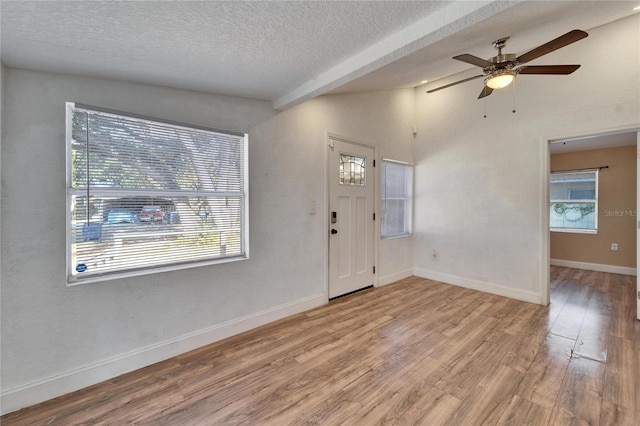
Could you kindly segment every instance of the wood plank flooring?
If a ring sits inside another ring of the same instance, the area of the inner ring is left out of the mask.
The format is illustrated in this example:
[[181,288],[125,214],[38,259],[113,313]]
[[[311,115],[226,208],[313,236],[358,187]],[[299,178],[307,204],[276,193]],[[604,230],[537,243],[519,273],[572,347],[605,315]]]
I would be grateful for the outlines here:
[[326,306],[288,318],[91,387],[2,417],[1,425],[90,425],[94,424],[187,425],[281,425],[317,424],[374,425],[383,424],[420,425],[640,425],[640,322],[635,319],[635,277],[556,267],[552,267],[551,306],[543,307],[414,277],[339,299]]

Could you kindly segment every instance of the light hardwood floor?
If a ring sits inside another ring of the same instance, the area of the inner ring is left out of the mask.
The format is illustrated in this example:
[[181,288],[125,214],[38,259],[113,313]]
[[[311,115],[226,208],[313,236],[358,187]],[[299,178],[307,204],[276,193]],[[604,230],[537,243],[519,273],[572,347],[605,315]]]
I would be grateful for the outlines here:
[[2,425],[146,424],[153,425],[245,425],[335,424],[358,425],[396,424],[405,425],[477,425],[484,424],[543,425],[581,424],[600,425],[640,425],[640,321],[635,320],[635,277],[552,267],[552,304],[547,308],[414,277],[333,301],[329,305],[288,318],[91,387],[0,418]]

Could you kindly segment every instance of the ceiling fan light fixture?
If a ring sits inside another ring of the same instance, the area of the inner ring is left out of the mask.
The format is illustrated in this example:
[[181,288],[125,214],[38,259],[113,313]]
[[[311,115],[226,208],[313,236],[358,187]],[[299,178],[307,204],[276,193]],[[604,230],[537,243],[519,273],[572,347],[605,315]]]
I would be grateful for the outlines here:
[[511,71],[504,70],[496,74],[491,75],[485,82],[486,86],[492,89],[500,89],[506,87],[512,83],[515,79],[515,73]]
[[498,55],[487,60],[470,54],[463,54],[452,57],[453,59],[482,68],[483,73],[425,91],[430,93],[478,78],[484,78],[484,87],[477,99],[488,97],[495,89],[503,89],[512,83],[515,90],[515,79],[518,74],[541,75],[568,75],[579,69],[581,65],[545,65],[535,66],[523,65],[526,63],[584,38],[589,34],[581,30],[575,29],[564,34],[519,56],[512,54],[503,54],[502,52],[508,37],[497,40],[492,44],[498,51]]

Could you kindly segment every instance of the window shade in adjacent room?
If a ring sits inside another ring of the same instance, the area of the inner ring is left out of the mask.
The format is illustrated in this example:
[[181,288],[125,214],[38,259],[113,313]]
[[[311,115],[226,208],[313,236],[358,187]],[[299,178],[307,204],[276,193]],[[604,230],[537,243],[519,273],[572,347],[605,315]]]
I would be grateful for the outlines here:
[[553,231],[583,232],[596,232],[598,223],[597,201],[598,197],[598,170],[560,172],[552,172],[550,178],[550,226]]

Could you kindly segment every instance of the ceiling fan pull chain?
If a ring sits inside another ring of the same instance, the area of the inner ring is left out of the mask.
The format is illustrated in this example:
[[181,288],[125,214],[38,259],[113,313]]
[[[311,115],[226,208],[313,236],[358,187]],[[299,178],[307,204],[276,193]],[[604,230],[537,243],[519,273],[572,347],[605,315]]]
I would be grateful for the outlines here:
[[487,103],[487,99],[488,98],[484,97],[484,117],[486,120],[487,116],[486,109]]
[[513,96],[513,106],[512,113],[516,114],[516,85],[517,79],[514,79],[513,84],[512,92]]

